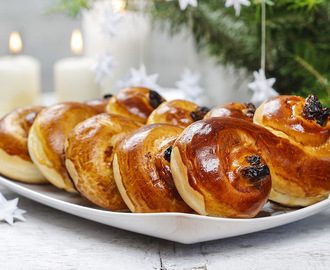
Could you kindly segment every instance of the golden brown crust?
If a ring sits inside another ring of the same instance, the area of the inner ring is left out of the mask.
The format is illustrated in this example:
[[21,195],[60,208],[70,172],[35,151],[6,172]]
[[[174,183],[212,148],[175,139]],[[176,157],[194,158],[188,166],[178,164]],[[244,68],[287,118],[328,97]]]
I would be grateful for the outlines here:
[[108,113],[116,114],[124,116],[131,118],[136,121],[146,124],[147,119],[153,110],[158,107],[157,106],[166,100],[156,93],[156,92],[146,88],[138,87],[131,87],[122,90],[110,98],[109,102],[106,108]]
[[[202,215],[221,216],[236,218],[246,218],[253,217],[260,211],[267,200],[271,189],[271,181],[270,176],[267,176],[267,167],[265,164],[265,160],[261,157],[259,148],[256,142],[263,143],[259,138],[259,131],[264,130],[244,120],[224,117],[215,118],[211,117],[197,122],[188,127],[177,140],[174,145],[171,160],[171,167],[175,183],[182,198],[197,212]],[[250,168],[257,171],[256,179],[254,179],[247,173]],[[259,161],[254,164],[249,160],[253,157],[259,157]],[[258,176],[258,168],[262,174]]]
[[205,116],[204,119],[212,117],[230,117],[242,119],[251,122],[253,122],[253,117],[255,110],[255,106],[251,103],[245,103],[243,104],[235,102],[231,102],[220,106],[218,106],[209,111]]
[[294,96],[279,96],[265,102],[255,111],[254,122],[259,125],[264,127],[278,137],[280,142],[285,142],[277,145],[277,149],[272,149],[272,159],[278,163],[274,163],[274,175],[272,175],[273,185],[270,199],[279,203],[290,206],[304,206],[312,204],[327,197],[330,192],[330,123],[328,120],[324,126],[319,125],[315,120],[307,119],[304,113],[305,100],[303,98]]
[[28,146],[30,155],[32,159],[45,176],[53,185],[71,192],[76,192],[68,176],[64,163],[63,153],[64,151],[64,143],[68,135],[77,124],[99,113],[99,110],[82,103],[72,102],[66,102],[62,103],[59,103],[46,108],[39,113],[32,126],[29,133]]
[[149,115],[147,122],[147,124],[161,123],[165,123],[179,126],[184,128],[195,122],[191,114],[193,112],[198,108],[197,104],[188,101],[182,100],[171,100],[173,101],[164,102]]
[[106,108],[109,102],[110,98],[111,97],[105,97],[101,99],[97,99],[89,100],[85,102],[84,103],[95,108],[99,109],[100,111],[100,113],[105,112],[106,112]]
[[295,96],[279,96],[268,100],[259,106],[255,113],[254,122],[275,132],[280,137],[281,133],[294,141],[306,146],[320,146],[324,145],[329,141],[330,135],[330,121],[327,121],[327,123],[324,127],[317,124],[317,121],[308,119],[304,116],[304,111],[305,99]]
[[178,136],[184,130],[176,126],[164,124],[153,124],[142,127],[124,139],[124,141],[119,145],[114,162],[114,173],[116,182],[119,190],[124,200],[132,212],[142,213],[159,212],[190,212],[192,211],[184,202],[176,190],[172,177],[169,162],[170,147]]
[[19,181],[30,183],[46,183],[47,181],[32,161],[28,152],[27,141],[30,128],[36,116],[44,107],[38,106],[34,106],[32,107],[28,107],[20,108],[4,116],[0,121],[0,154],[1,158],[0,171],[3,175],[7,176]]
[[114,211],[127,211],[128,209],[126,205],[122,199],[115,182],[112,168],[113,158],[117,148],[117,144],[121,142],[127,135],[142,126],[142,124],[128,118],[122,116],[110,114],[100,114],[86,120],[76,126],[67,138],[65,150],[65,164],[75,186],[80,193],[89,200],[102,207]]

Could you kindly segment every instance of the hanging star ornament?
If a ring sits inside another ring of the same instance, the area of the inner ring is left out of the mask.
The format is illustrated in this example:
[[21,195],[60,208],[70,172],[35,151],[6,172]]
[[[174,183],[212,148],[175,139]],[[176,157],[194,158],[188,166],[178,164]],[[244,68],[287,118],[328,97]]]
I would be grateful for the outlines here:
[[110,37],[110,38],[116,36],[118,33],[120,29],[121,23],[123,16],[121,13],[114,11],[111,6],[107,8],[106,8],[104,12],[104,16],[100,21],[100,27],[102,32]]
[[[180,9],[183,10],[185,10],[186,9],[188,5],[190,5],[194,7],[197,7],[198,5],[197,0],[179,0]],[[166,0],[169,1],[173,1],[171,0]]]
[[276,80],[275,78],[266,79],[266,77],[263,69],[260,69],[259,72],[255,71],[253,73],[255,80],[254,82],[248,84],[248,87],[254,92],[252,97],[250,102],[258,106],[259,105],[263,102],[268,99],[279,95],[272,87]]
[[145,65],[141,65],[139,69],[138,70],[133,68],[130,69],[130,74],[123,79],[117,83],[117,90],[120,90],[129,87],[143,87],[151,89],[156,90],[160,88],[160,86],[156,83],[159,76],[158,74],[147,75],[147,73]]
[[5,221],[11,225],[13,225],[15,219],[23,221],[25,221],[25,218],[21,215],[27,212],[23,210],[22,210],[17,207],[18,202],[18,198],[12,199],[14,200],[7,201],[4,196],[0,193],[0,221]]
[[234,7],[236,16],[239,16],[240,15],[241,5],[250,6],[250,1],[246,0],[226,0],[225,5],[225,7],[228,7],[233,6]]
[[103,55],[99,55],[95,58],[97,58],[96,64],[90,69],[96,74],[95,81],[96,83],[103,84],[106,77],[113,77],[113,73],[112,70],[117,64],[113,57],[109,52],[105,52]]
[[189,69],[187,68],[186,67],[181,75],[181,77],[180,81],[176,82],[176,86],[177,88],[185,93],[186,99],[193,101],[195,101],[199,99],[202,95],[203,94],[203,90],[200,86],[200,81],[201,75],[197,72],[193,72]]

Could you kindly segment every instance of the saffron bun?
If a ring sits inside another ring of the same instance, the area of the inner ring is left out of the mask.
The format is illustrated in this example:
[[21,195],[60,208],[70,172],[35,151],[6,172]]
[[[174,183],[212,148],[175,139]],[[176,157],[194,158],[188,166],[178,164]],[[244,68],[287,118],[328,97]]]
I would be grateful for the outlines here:
[[44,107],[35,106],[33,107],[25,107],[17,109],[6,115],[0,120],[0,173],[15,180],[27,183],[36,184],[42,184],[48,182],[31,159],[28,150],[27,143],[29,130],[34,121],[36,116]]
[[51,106],[44,109],[39,113],[30,129],[28,139],[28,150],[32,160],[43,174],[54,186],[72,193],[77,193],[69,178],[64,162],[63,151],[64,153],[64,144],[67,136],[77,124],[99,113],[99,109],[90,106],[82,103],[72,102],[63,102]]
[[307,206],[315,203],[328,197],[330,193],[330,123],[329,119],[330,109],[323,109],[316,96],[311,95],[306,100],[301,97],[293,96],[280,96],[267,100],[257,108],[254,117],[254,123],[267,129],[281,139],[277,144],[277,149],[273,150],[274,165],[270,168],[273,182],[270,200],[288,206]]
[[131,118],[136,121],[140,122],[144,124],[147,122],[147,119],[153,110],[157,108],[165,99],[158,94],[157,92],[146,88],[138,87],[129,87],[131,88],[126,88],[120,91],[110,98],[105,110],[109,113],[116,114],[124,116]]
[[122,197],[129,208],[132,212],[137,213],[172,212],[192,212],[192,210],[182,199],[177,191],[173,181],[170,166],[170,159],[171,147],[178,136],[182,133],[183,129],[177,126],[165,124],[150,124],[142,127],[126,137],[119,145],[115,154],[113,165],[114,174],[116,183]]
[[208,111],[207,107],[201,107],[194,103],[189,101],[183,100],[173,100],[164,102],[157,107],[149,116],[146,124],[165,123],[179,126],[184,128],[195,122],[195,121],[203,119],[203,118]]
[[84,197],[95,204],[107,209],[114,211],[129,211],[121,196],[117,188],[114,178],[112,166],[113,161],[113,157],[117,150],[117,145],[130,133],[142,126],[142,124],[126,117],[117,115],[104,113],[92,117],[80,123],[72,130],[67,139],[65,145],[65,164],[68,172],[76,188],[80,193]]
[[170,165],[174,181],[178,191],[185,202],[200,215],[235,218],[250,218],[256,216],[267,201],[271,188],[271,179],[265,159],[261,156],[259,147],[255,143],[267,144],[258,134],[264,131],[274,137],[270,132],[245,120],[223,117],[212,117],[197,122],[187,127],[174,143],[172,152]]
[[215,117],[232,117],[242,119],[248,121],[253,122],[253,118],[256,107],[251,103],[245,103],[243,104],[235,102],[231,102],[220,106],[218,106],[212,109],[206,114],[204,118]]
[[88,105],[96,108],[103,112],[106,112],[106,108],[110,98],[113,95],[106,95],[102,98],[98,99],[93,99],[85,101],[84,103]]

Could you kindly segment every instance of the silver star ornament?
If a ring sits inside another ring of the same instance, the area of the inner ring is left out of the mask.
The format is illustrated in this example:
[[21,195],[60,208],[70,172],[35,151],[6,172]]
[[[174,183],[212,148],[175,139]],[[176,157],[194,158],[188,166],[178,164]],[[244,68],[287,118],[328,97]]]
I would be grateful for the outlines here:
[[5,221],[11,225],[13,225],[15,219],[23,221],[25,221],[25,218],[21,215],[27,212],[23,210],[22,210],[17,207],[18,202],[18,198],[16,198],[12,200],[7,201],[4,196],[0,193],[0,221]]
[[263,69],[260,69],[259,72],[255,71],[253,73],[255,80],[255,81],[248,84],[248,88],[249,88],[254,92],[252,97],[250,102],[258,106],[259,105],[266,100],[273,97],[278,96],[278,94],[272,87],[276,80],[275,78],[266,79],[266,77]]
[[233,6],[234,7],[236,16],[239,16],[240,14],[241,9],[241,5],[250,6],[250,1],[246,0],[226,0],[225,5],[225,7],[228,7]]
[[90,69],[96,74],[95,81],[96,83],[103,84],[106,77],[113,77],[113,73],[112,70],[117,64],[112,55],[108,52],[107,52],[102,55],[99,55],[95,58],[97,58],[97,63]]

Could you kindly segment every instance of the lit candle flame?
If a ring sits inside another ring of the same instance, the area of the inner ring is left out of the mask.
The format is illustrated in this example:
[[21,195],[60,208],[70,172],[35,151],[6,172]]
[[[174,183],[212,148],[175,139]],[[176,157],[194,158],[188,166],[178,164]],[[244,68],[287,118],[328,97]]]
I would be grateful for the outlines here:
[[126,2],[123,0],[112,0],[112,8],[114,12],[118,12],[119,13],[124,12],[126,6]]
[[74,30],[72,34],[71,41],[71,48],[72,52],[76,54],[77,55],[81,54],[83,49],[83,42],[81,32],[78,30]]
[[9,48],[11,52],[11,53],[15,54],[19,53],[22,49],[22,41],[19,33],[15,31],[11,33],[9,40]]

